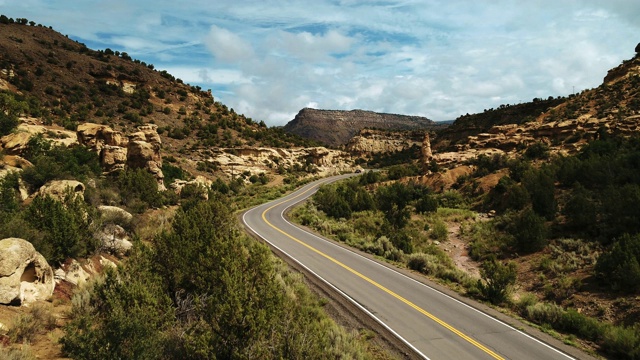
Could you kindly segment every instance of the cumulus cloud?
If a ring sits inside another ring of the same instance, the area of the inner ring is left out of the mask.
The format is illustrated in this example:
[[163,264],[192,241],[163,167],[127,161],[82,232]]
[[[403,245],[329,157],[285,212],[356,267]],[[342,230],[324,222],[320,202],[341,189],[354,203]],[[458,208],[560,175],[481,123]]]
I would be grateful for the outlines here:
[[319,34],[315,35],[308,32],[293,33],[284,31],[277,31],[275,35],[271,37],[270,42],[273,51],[280,53],[289,54],[297,58],[310,61],[319,60],[325,60],[329,56],[347,52],[355,41],[353,38],[346,36],[335,30],[331,30],[323,34]]
[[253,57],[253,50],[250,44],[238,35],[226,29],[213,25],[212,25],[208,34],[204,39],[205,44],[215,57],[218,60],[222,62],[234,62],[247,60]]
[[33,19],[87,43],[91,47],[126,51],[132,56],[166,70],[187,82],[214,90],[214,96],[239,112],[272,125],[283,125],[305,106],[329,109],[364,109],[387,112],[422,115],[438,120],[451,120],[463,114],[540,97],[564,95],[600,84],[608,69],[633,56],[640,31],[640,2],[625,0],[594,0],[576,1],[538,0],[527,2],[500,0],[487,2],[423,0],[379,0],[366,2],[349,0],[285,1],[250,1],[240,7],[230,1],[186,0],[178,4],[167,0],[147,1],[115,0],[99,3],[76,0],[34,0],[12,1],[0,0],[3,12],[9,16]]

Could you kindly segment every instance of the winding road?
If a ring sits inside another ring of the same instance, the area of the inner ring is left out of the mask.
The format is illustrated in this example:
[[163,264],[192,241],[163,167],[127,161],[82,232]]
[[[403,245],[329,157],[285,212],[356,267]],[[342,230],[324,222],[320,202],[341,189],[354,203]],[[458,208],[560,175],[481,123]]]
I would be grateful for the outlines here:
[[253,208],[243,214],[242,220],[246,228],[283,254],[331,287],[386,328],[424,359],[545,359],[590,359],[587,355],[570,348],[571,356],[558,348],[567,348],[558,342],[552,346],[507,324],[491,315],[476,309],[472,301],[463,301],[429,286],[427,281],[418,281],[386,264],[382,264],[336,243],[293,225],[284,216],[286,210],[312,195],[320,185],[353,176],[348,174],[315,181],[280,199]]

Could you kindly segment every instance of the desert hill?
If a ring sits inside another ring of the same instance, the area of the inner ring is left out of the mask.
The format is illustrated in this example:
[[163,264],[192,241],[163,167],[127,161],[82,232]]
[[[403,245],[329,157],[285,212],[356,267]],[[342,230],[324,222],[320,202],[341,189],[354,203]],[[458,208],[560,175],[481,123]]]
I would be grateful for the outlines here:
[[[318,143],[285,132],[280,128],[268,128],[262,121],[254,120],[236,112],[215,99],[212,93],[184,83],[165,71],[159,71],[151,64],[132,58],[126,53],[109,49],[93,50],[49,28],[39,25],[4,21],[0,26],[0,89],[25,107],[20,113],[22,124],[19,129],[23,142],[16,144],[16,139],[4,139],[22,149],[29,137],[25,133],[42,133],[46,138],[74,137],[78,126],[89,123],[105,127],[105,131],[118,133],[126,137],[139,131],[139,127],[151,125],[158,133],[162,154],[158,158],[178,159],[178,165],[192,176],[221,177],[226,180],[240,173],[247,180],[250,176],[268,172],[278,176],[290,171],[315,172],[330,171],[335,160],[338,169],[349,167],[347,155],[334,153],[317,147]],[[106,141],[106,146],[119,146],[127,144]],[[15,155],[20,155],[20,151],[9,151]]]
[[305,108],[298,113],[295,118],[284,126],[284,131],[306,138],[316,140],[334,147],[344,145],[362,129],[366,128],[388,130],[429,130],[447,127],[424,117],[393,114],[378,113],[370,111],[358,110],[345,111],[337,110],[322,110]]

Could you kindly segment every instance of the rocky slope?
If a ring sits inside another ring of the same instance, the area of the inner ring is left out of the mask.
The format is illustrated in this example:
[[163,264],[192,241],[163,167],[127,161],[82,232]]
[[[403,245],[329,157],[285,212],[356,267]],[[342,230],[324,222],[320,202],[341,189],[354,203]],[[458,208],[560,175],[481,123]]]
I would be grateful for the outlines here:
[[[534,117],[527,111],[508,117],[496,122],[481,122],[480,125],[465,126],[474,115],[458,119],[454,125],[438,135],[437,139],[433,141],[434,152],[433,157],[439,164],[450,167],[481,155],[505,154],[509,155],[524,151],[529,146],[535,143],[542,143],[548,146],[552,152],[568,154],[577,152],[584,144],[604,134],[623,136],[637,135],[640,128],[640,58],[637,54],[633,59],[625,61],[617,67],[609,71],[601,85],[594,89],[590,89],[564,99],[559,103]],[[552,104],[557,100],[548,100],[545,105]]]
[[[347,169],[352,165],[347,155],[318,150],[316,144],[253,120],[216,101],[210,91],[187,85],[166,72],[156,70],[154,66],[132,58],[128,54],[108,49],[95,51],[46,27],[13,24],[0,24],[0,91],[24,105],[20,112],[20,127],[0,139],[0,145],[6,154],[19,154],[25,151],[29,138],[40,133],[47,139],[66,146],[85,145],[100,154],[105,173],[114,173],[129,167],[144,167],[153,173],[163,189],[162,157],[177,158],[179,164],[191,177],[222,178],[226,180],[241,166],[244,174],[275,173],[279,167],[263,162],[216,160],[220,153],[234,154],[237,148],[259,152],[261,148],[271,148],[284,157],[282,163],[285,170],[306,168],[323,174]],[[308,145],[315,146],[309,150],[288,151],[289,148],[301,149]],[[202,166],[210,161],[216,166]],[[316,165],[312,170],[308,163]]]
[[337,146],[344,145],[363,128],[390,130],[431,130],[446,127],[446,125],[438,124],[424,117],[381,113],[359,110],[344,111],[338,110],[322,110],[307,108],[300,111],[293,120],[284,126],[284,131],[304,137],[317,140],[331,146]]

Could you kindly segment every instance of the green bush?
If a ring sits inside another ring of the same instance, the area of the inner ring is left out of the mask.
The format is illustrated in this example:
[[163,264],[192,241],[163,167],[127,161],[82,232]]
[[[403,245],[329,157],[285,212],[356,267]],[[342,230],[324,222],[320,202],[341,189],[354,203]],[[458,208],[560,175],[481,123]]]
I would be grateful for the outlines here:
[[77,146],[70,148],[62,146],[52,146],[50,142],[42,137],[42,135],[36,135],[29,140],[25,157],[35,165],[24,169],[20,176],[33,192],[48,182],[55,179],[77,179],[84,182],[87,178],[100,176],[102,172],[98,156],[95,152],[89,151],[85,146]]
[[516,264],[512,262],[505,264],[503,264],[493,257],[483,262],[480,272],[482,280],[478,280],[478,284],[477,286],[481,293],[486,299],[495,304],[501,304],[508,300],[513,287],[516,281],[517,273]]
[[103,279],[95,283],[90,292],[84,293],[80,292],[74,298],[73,317],[65,327],[65,334],[61,341],[63,352],[70,357],[84,359],[104,359],[109,358],[132,359],[160,359],[163,353],[168,352],[169,340],[165,332],[174,316],[174,312],[169,297],[164,294],[158,278],[150,273],[150,264],[147,256],[137,256],[136,260],[141,262],[135,270],[130,261],[127,267],[116,270],[107,268]]
[[605,352],[621,359],[628,359],[635,360],[640,359],[640,330],[638,326],[630,327],[622,327],[610,326],[605,330],[602,342],[602,347]]
[[120,172],[115,182],[121,194],[122,199],[125,199],[127,206],[134,208],[138,212],[144,211],[146,207],[158,207],[163,205],[163,200],[162,196],[158,191],[158,183],[151,173],[144,169],[129,169]]
[[637,292],[640,288],[640,234],[632,236],[626,234],[616,241],[609,252],[603,253],[598,259],[595,269],[596,273],[610,286],[614,289],[626,292]]
[[430,238],[443,242],[447,240],[448,238],[448,228],[446,224],[442,221],[440,220],[436,220],[435,223],[429,228],[431,229],[429,235]]
[[28,108],[28,104],[25,102],[15,98],[17,97],[12,93],[4,91],[0,91],[0,137],[8,134],[16,128],[19,124],[18,117],[23,113],[27,112]]
[[23,214],[24,219],[35,229],[43,233],[42,239],[30,239],[33,243],[35,248],[52,264],[61,263],[68,257],[76,258],[86,256],[96,250],[98,246],[97,241],[93,238],[90,226],[92,221],[95,217],[95,210],[87,205],[82,199],[69,191],[63,203],[48,196],[44,197],[36,197],[33,201],[25,210]]
[[547,228],[544,219],[536,214],[532,209],[526,209],[515,216],[512,223],[509,227],[509,232],[514,236],[516,249],[521,252],[526,253],[536,252],[544,248],[548,242],[547,237]]

